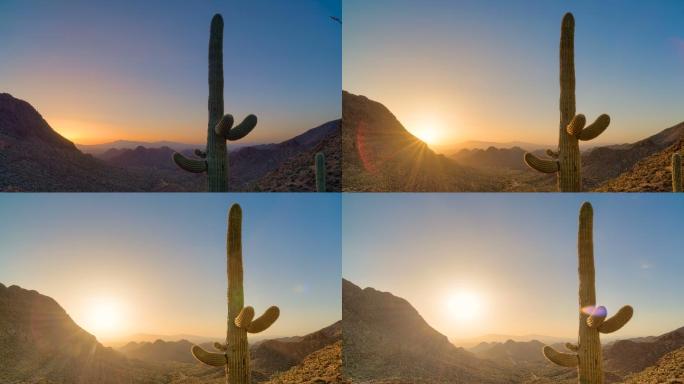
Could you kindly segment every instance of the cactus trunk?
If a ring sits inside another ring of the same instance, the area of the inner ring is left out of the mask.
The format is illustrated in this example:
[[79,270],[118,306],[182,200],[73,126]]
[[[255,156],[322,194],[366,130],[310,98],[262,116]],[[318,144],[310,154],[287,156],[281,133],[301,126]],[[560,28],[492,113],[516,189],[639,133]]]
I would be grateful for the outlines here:
[[672,178],[673,192],[682,192],[682,187],[681,164],[681,157],[679,153],[674,153],[672,157]]
[[223,95],[224,89],[223,66],[223,18],[219,15],[215,15],[212,21],[211,26],[209,48],[209,62],[208,83],[209,87],[208,108],[207,155],[207,184],[209,192],[222,192],[227,190],[227,155],[226,140],[216,132],[215,128],[223,116],[224,110],[224,104]]
[[193,173],[207,172],[207,191],[212,192],[224,192],[228,190],[228,161],[226,140],[234,141],[243,138],[256,126],[257,120],[255,115],[248,115],[241,124],[233,127],[233,116],[224,114],[224,89],[223,66],[223,32],[224,26],[223,19],[220,14],[215,14],[211,22],[209,48],[209,60],[208,82],[209,88],[207,142],[205,151],[195,149],[195,153],[201,160],[188,158],[178,153],[174,153],[173,160],[180,168]]
[[558,187],[561,192],[581,192],[581,160],[578,139],[574,136],[568,133],[566,128],[575,116],[576,111],[575,88],[574,45],[574,19],[570,13],[563,18],[561,30],[560,47],[560,74],[559,78],[560,86],[560,113],[559,136],[559,154]]
[[524,160],[531,168],[544,173],[557,173],[557,180],[558,190],[562,192],[582,192],[581,166],[581,154],[579,148],[579,140],[586,141],[596,138],[607,128],[610,122],[609,116],[604,114],[599,116],[595,122],[585,127],[586,121],[585,117],[581,114],[576,115],[574,51],[574,30],[575,22],[572,13],[566,13],[562,21],[559,53],[560,114],[558,151],[546,150],[551,159],[542,159],[530,153],[525,153]]
[[240,384],[250,384],[249,354],[246,329],[240,328],[236,325],[234,320],[238,317],[244,306],[242,249],[241,240],[241,229],[242,215],[241,208],[237,205],[233,205],[230,210],[227,238],[227,250],[228,254],[227,273],[229,285],[227,294],[228,304],[227,333],[226,339],[228,362],[226,366],[228,380],[227,383]]
[[325,157],[323,152],[318,152],[315,157],[315,167],[316,189],[317,192],[326,192],[326,176]]
[[579,363],[578,367],[579,383],[584,384],[603,384],[602,357],[600,339],[598,329],[588,327],[587,321],[596,305],[595,278],[593,247],[593,213],[591,205],[586,203],[581,207],[580,216],[578,242],[579,266],[579,348],[578,353]]
[[605,307],[596,305],[595,276],[593,245],[593,209],[590,203],[583,203],[580,212],[578,237],[579,317],[578,344],[567,344],[566,348],[574,353],[559,352],[548,346],[544,347],[543,352],[546,358],[555,364],[566,367],[577,367],[578,373],[578,383],[583,384],[602,384],[604,380],[602,365],[602,352],[600,338],[600,333],[611,333],[619,329],[629,321],[634,313],[631,306],[624,306],[610,318],[606,320],[607,312]]
[[198,346],[192,346],[192,353],[196,359],[208,365],[217,367],[225,366],[227,384],[251,384],[250,357],[247,333],[258,333],[264,331],[274,323],[279,316],[279,309],[272,305],[263,315],[254,320],[254,308],[244,306],[243,271],[241,236],[242,211],[239,205],[234,204],[229,211],[227,238],[227,276],[228,280],[227,297],[228,314],[227,319],[227,331],[225,343],[215,343],[215,348],[223,353],[208,352]]

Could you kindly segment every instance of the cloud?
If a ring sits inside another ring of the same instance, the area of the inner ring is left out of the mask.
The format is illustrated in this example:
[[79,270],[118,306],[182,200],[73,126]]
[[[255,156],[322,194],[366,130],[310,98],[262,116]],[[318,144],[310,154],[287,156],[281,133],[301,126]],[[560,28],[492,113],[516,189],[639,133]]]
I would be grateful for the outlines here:
[[305,292],[306,292],[307,289],[306,289],[305,285],[301,284],[297,284],[293,286],[292,290],[294,293],[301,294]]
[[641,269],[644,270],[648,270],[653,268],[652,264],[651,264],[647,262],[643,262],[640,266]]

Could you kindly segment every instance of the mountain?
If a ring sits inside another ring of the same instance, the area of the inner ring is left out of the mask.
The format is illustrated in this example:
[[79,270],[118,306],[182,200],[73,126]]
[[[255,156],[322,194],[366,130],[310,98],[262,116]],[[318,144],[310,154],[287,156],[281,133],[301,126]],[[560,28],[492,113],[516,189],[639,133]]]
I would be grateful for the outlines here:
[[274,375],[266,384],[349,384],[349,382],[342,377],[342,359],[341,355],[342,341],[338,341],[319,350],[309,355],[303,359],[301,363],[282,373]]
[[526,150],[516,146],[511,148],[496,148],[492,146],[485,149],[461,149],[451,157],[459,164],[476,168],[502,168],[514,170],[528,170],[527,166],[522,160]]
[[612,343],[604,349],[604,359],[606,369],[617,373],[623,375],[640,371],[655,364],[664,355],[679,348],[684,347],[684,327],[678,329],[650,339],[646,341],[640,341],[637,339],[620,340]]
[[77,148],[83,152],[94,156],[99,157],[111,149],[134,149],[138,147],[154,148],[169,147],[178,152],[187,151],[191,151],[201,146],[197,144],[192,144],[169,141],[156,141],[152,142],[142,141],[116,140],[116,141],[99,144],[93,144],[89,145],[83,144],[75,144]]
[[499,342],[489,343],[484,342],[469,350],[474,353],[477,357],[494,361],[504,364],[516,365],[528,363],[538,363],[545,362],[545,358],[541,352],[545,344],[537,340],[533,340],[528,342],[516,342],[512,340],[508,340],[500,344]]
[[476,191],[481,190],[496,191],[502,189],[502,183],[495,178],[489,177],[469,167],[462,166],[446,156],[436,154],[423,142],[408,132],[386,107],[365,97],[343,92],[342,153],[344,158],[342,174],[343,178],[342,184],[345,191],[398,191]]
[[141,146],[132,149],[124,149],[112,148],[101,154],[99,158],[106,161],[108,164],[123,168],[147,168],[169,170],[174,171],[179,169],[171,159],[176,150],[166,146],[159,148],[148,148]]
[[658,384],[662,383],[677,384],[684,384],[684,346],[667,354],[660,358],[656,364],[638,373],[628,376],[624,383],[628,384]]
[[369,288],[362,289],[347,280],[343,280],[343,322],[342,320],[344,374],[347,379],[362,382],[467,383],[516,383],[519,378],[517,374],[507,371],[490,361],[476,358],[473,354],[452,345],[445,336],[430,327],[414,308],[405,300],[388,293]]
[[152,362],[165,362],[172,361],[192,364],[197,362],[189,352],[194,344],[186,340],[174,341],[164,341],[160,339],[153,342],[130,342],[117,350],[129,358]]
[[535,334],[517,335],[495,334],[489,334],[478,337],[466,339],[453,339],[451,340],[455,345],[463,347],[472,351],[473,348],[479,345],[493,345],[497,343],[503,343],[509,340],[520,342],[524,342],[536,340],[546,344],[551,344],[564,343],[572,340],[572,338],[568,338],[553,336]]
[[3,92],[0,96],[0,191],[49,191],[72,192],[111,191],[161,191],[168,190],[191,191],[196,189],[195,177],[184,175],[179,177],[140,170],[125,169],[113,166],[79,151],[74,144],[54,131],[36,110],[28,103]]
[[340,120],[334,120],[321,125],[295,137],[277,144],[270,144],[244,147],[230,152],[230,184],[241,190],[274,191],[291,191],[296,192],[315,191],[314,155],[321,150],[325,154],[327,174],[327,191],[341,191],[341,182],[340,127]]
[[7,287],[0,283],[0,383],[100,383],[104,384],[133,383],[142,383],[156,376],[153,372],[128,360],[123,356],[109,348],[103,347],[94,336],[81,329],[54,300],[35,291],[26,290],[16,286]]
[[553,145],[543,144],[538,144],[518,141],[506,142],[480,141],[476,140],[472,140],[459,143],[454,147],[454,153],[464,149],[470,149],[468,150],[479,149],[484,150],[491,147],[498,148],[510,148],[517,147],[522,148],[528,151],[534,151],[543,150],[554,147]]
[[[684,122],[631,144],[598,147],[586,152],[582,157],[584,182],[587,189],[592,189],[596,187],[600,189],[607,189],[611,187],[601,185],[614,178],[632,179],[629,184],[624,186],[620,182],[614,183],[612,191],[627,191],[629,187],[636,191],[647,191],[660,190],[659,183],[649,180],[648,171],[656,171],[658,164],[654,164],[646,170],[641,173],[633,169],[640,161],[667,150],[668,148],[678,144],[684,136]],[[656,185],[655,189],[649,185]],[[669,168],[669,159],[666,167]],[[642,168],[646,165],[642,164]]]
[[681,140],[662,150],[640,160],[629,170],[621,174],[617,177],[600,184],[594,191],[607,192],[672,192],[672,155],[676,152],[681,154],[684,147],[684,136]]
[[320,330],[302,337],[281,339],[266,340],[254,345],[251,349],[251,353],[252,363],[254,368],[269,375],[275,372],[280,372],[285,371],[302,362],[304,358],[313,353],[331,345],[341,340],[341,321]]

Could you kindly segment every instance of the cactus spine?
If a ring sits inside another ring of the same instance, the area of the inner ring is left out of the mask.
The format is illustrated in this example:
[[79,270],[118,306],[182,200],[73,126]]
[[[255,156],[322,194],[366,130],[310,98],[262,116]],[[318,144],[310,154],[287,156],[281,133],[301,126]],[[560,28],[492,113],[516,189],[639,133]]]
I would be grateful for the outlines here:
[[578,192],[582,191],[581,168],[581,155],[579,149],[579,140],[586,141],[596,138],[607,128],[610,122],[610,117],[605,114],[600,115],[595,122],[586,127],[586,117],[581,114],[576,115],[575,90],[574,45],[574,16],[570,13],[566,13],[562,20],[560,44],[560,111],[559,142],[557,151],[548,150],[547,154],[553,159],[541,159],[530,153],[525,154],[524,159],[528,166],[543,173],[557,173],[558,187],[561,192]]
[[247,333],[258,333],[264,331],[278,319],[280,311],[276,306],[269,307],[260,318],[254,319],[255,313],[252,307],[244,307],[243,273],[241,235],[242,212],[239,204],[234,204],[229,211],[227,239],[227,249],[228,261],[227,265],[228,287],[227,295],[228,303],[227,332],[225,344],[215,342],[214,347],[223,353],[208,352],[196,345],[192,347],[192,353],[194,357],[205,364],[213,366],[225,366],[226,372],[226,382],[232,384],[251,384],[250,360]]
[[323,152],[318,152],[315,156],[315,167],[316,189],[317,192],[326,192],[326,176],[325,157]]
[[224,106],[223,93],[224,89],[223,68],[223,17],[219,14],[215,14],[211,22],[209,49],[209,71],[208,78],[209,88],[208,109],[209,115],[206,151],[196,150],[195,153],[201,160],[187,158],[178,153],[174,153],[173,160],[180,168],[193,173],[207,173],[207,190],[211,192],[227,192],[228,165],[226,140],[234,141],[243,138],[253,130],[257,123],[257,117],[249,114],[239,125],[233,127],[234,120],[232,115],[228,114],[224,115]]
[[580,211],[578,241],[579,269],[579,341],[577,345],[568,343],[565,347],[575,353],[559,352],[549,346],[544,347],[543,352],[546,358],[555,364],[566,367],[578,367],[578,382],[582,384],[602,384],[604,380],[602,365],[602,353],[599,333],[612,333],[621,328],[630,320],[633,314],[632,306],[623,306],[613,317],[606,319],[607,311],[605,307],[601,306],[596,307],[595,276],[593,248],[593,210],[590,203],[586,202],[582,206]]
[[679,153],[674,153],[672,157],[672,178],[673,192],[682,192],[682,187],[681,164],[681,157]]

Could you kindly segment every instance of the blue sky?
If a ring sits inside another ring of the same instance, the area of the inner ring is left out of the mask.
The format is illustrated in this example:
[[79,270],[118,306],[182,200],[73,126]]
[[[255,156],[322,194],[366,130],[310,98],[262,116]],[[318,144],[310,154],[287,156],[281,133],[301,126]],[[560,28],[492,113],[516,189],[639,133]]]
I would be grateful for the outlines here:
[[[122,337],[135,333],[172,334],[184,333],[208,336],[225,335],[226,303],[226,219],[229,206],[236,201],[243,210],[243,251],[246,303],[260,312],[272,304],[281,307],[281,317],[271,329],[257,337],[300,335],[315,331],[340,319],[341,231],[340,195],[334,194],[16,194],[3,196],[0,205],[0,283],[36,290],[57,300],[80,325],[102,339]],[[117,329],[105,329],[99,334],[88,327],[93,309],[88,303],[102,299],[115,299],[125,313]]]
[[341,26],[328,17],[341,15],[340,0],[304,0],[291,2],[257,1],[205,1],[155,0],[143,1],[27,0],[5,0],[0,3],[0,56],[4,62],[0,70],[0,92],[8,92],[33,104],[55,128],[72,140],[90,143],[115,139],[174,140],[200,142],[205,139],[207,120],[207,56],[210,22],[214,13],[221,13],[225,19],[224,42],[225,98],[226,113],[233,113],[238,120],[252,112],[260,118],[259,126],[244,142],[270,142],[288,138],[320,124],[340,117],[341,63]]
[[[634,194],[346,194],[343,198],[343,276],[358,285],[391,292],[410,301],[432,326],[453,339],[465,339],[486,334],[576,336],[577,320],[577,228],[579,208],[583,201],[590,201],[594,208],[594,234],[597,298],[612,313],[627,303],[635,307],[635,316],[627,326],[611,337],[643,336],[663,333],[684,326],[684,309],[681,304],[684,238],[680,235],[684,200],[674,195]],[[446,306],[449,299],[464,291],[480,297],[480,311],[472,321],[455,316]]]
[[650,1],[619,0],[591,1],[424,0],[378,0],[374,1],[346,0],[343,11],[345,20],[343,35],[343,88],[354,93],[360,93],[384,103],[409,129],[420,135],[424,123],[437,120],[444,142],[442,146],[463,140],[520,141],[543,143],[557,143],[558,113],[558,49],[561,20],[565,12],[572,11],[576,20],[575,43],[577,86],[577,110],[591,120],[605,112],[612,117],[611,127],[595,142],[620,143],[642,138],[683,121],[681,90],[684,86],[684,2],[676,0]]

